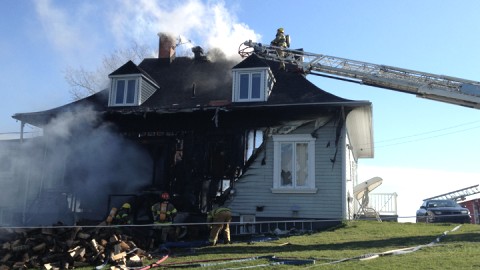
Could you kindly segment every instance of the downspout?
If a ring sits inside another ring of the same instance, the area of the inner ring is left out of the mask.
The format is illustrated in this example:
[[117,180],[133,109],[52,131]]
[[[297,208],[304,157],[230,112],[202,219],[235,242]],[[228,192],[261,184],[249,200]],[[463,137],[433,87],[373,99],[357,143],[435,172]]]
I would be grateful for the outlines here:
[[[342,182],[342,219],[347,219],[349,218],[348,211],[348,205],[347,186],[346,188],[347,180],[346,176],[347,166],[347,159],[345,155],[345,149],[346,148],[342,147],[342,162],[341,166],[342,174],[341,172]],[[345,127],[342,131],[342,145],[344,145],[345,140],[347,132]]]
[[[25,225],[26,220],[26,216],[27,202],[29,190],[30,182],[30,173],[31,169],[32,168],[28,167],[29,169],[27,170],[26,177],[24,177],[25,183],[24,194],[22,209],[22,225]],[[23,144],[24,140],[24,132],[25,122],[21,120],[20,129],[20,144]],[[24,151],[20,150],[22,154],[23,156],[23,152]]]
[[[343,147],[345,145],[345,141],[347,134],[346,128],[346,124],[344,124],[341,132],[341,136],[342,140],[341,143],[342,147],[341,148],[342,149],[341,156],[342,161],[341,166],[342,173],[341,174],[342,180],[341,178],[342,185],[342,189],[341,187],[342,193],[341,205],[342,209],[342,219],[344,220],[348,219],[347,214],[347,209],[348,207],[347,200],[346,175],[346,169],[347,167],[345,153],[345,147]],[[343,122],[346,123],[346,116],[345,114],[344,107],[341,108],[342,114]],[[339,148],[337,144],[337,151],[338,149]]]
[[23,143],[24,141],[24,132],[25,122],[23,121],[21,121],[20,137],[20,143]]

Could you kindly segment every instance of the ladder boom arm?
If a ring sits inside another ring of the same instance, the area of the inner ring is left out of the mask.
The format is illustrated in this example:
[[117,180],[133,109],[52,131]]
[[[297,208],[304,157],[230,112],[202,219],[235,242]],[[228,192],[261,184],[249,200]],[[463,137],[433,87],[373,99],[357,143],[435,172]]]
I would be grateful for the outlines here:
[[432,197],[423,200],[430,200],[434,199],[441,200],[447,200],[449,199],[458,201],[461,200],[465,200],[466,197],[472,195],[480,193],[479,184],[465,188],[457,190],[443,194]]
[[[301,69],[304,73],[323,76],[327,74],[339,79],[346,79],[349,81],[376,87],[384,88],[416,95],[425,98],[480,109],[480,82],[473,81],[444,75],[439,75],[423,72],[384,65],[380,65],[337,57],[305,52],[301,50],[295,50],[261,44],[250,41],[243,42],[245,48],[239,51],[240,55],[244,56],[254,53],[263,58],[270,60],[292,64]],[[246,49],[251,49],[248,53]]]

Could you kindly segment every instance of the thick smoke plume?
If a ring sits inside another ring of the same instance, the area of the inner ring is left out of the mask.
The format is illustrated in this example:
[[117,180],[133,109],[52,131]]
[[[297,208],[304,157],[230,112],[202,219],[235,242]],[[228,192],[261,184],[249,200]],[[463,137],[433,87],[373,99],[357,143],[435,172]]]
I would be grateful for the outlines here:
[[[241,43],[247,40],[259,41],[261,36],[244,23],[240,22],[235,15],[235,9],[228,9],[223,1],[215,0],[202,1],[198,0],[190,0],[182,1],[170,0],[108,1],[92,5],[85,2],[75,2],[75,8],[68,8],[50,0],[41,0],[35,2],[37,14],[42,25],[46,37],[62,56],[62,60],[70,62],[65,70],[65,79],[71,87],[70,91],[74,99],[79,99],[106,88],[108,84],[108,74],[129,60],[138,64],[143,58],[157,57],[158,47],[158,40],[157,33],[173,33],[177,44],[176,51],[177,56],[193,56],[191,48],[195,46],[201,46],[211,61],[216,61],[220,55],[232,60],[239,61],[238,49]],[[100,22],[108,27],[99,27],[92,22]],[[85,33],[89,33],[85,40]]]
[[156,33],[161,32],[175,33],[176,37],[186,46],[185,52],[190,54],[189,48],[196,46],[202,46],[207,51],[213,48],[217,48],[224,52],[227,57],[239,57],[237,51],[240,44],[247,40],[259,41],[262,37],[246,24],[239,21],[235,14],[235,8],[231,3],[228,10],[224,1],[220,0],[149,0],[127,1],[108,1],[91,3],[87,1],[77,1],[66,4],[50,0],[39,0],[34,2],[37,18],[41,25],[42,35],[46,37],[55,49],[68,61],[77,65],[91,66],[108,51],[123,50],[131,46],[132,42],[136,44],[147,45],[152,49],[151,56],[155,55],[158,43]]
[[[56,222],[71,224],[80,218],[89,219],[98,219],[104,217],[108,209],[107,199],[109,195],[137,192],[148,185],[151,180],[151,159],[145,151],[113,131],[113,127],[100,121],[94,111],[87,107],[83,107],[74,111],[64,113],[51,121],[44,129],[45,136],[25,141],[20,147],[12,158],[14,175],[16,181],[15,186],[10,186],[0,191],[3,204],[12,217],[3,222],[12,225],[50,225]],[[0,153],[13,154],[5,149]],[[72,210],[78,214],[71,214]]]
[[238,58],[238,48],[241,43],[250,39],[256,41],[260,39],[260,35],[256,33],[245,24],[238,21],[234,14],[227,9],[223,1],[210,1],[204,2],[199,0],[177,1],[155,1],[143,0],[141,1],[122,1],[119,7],[123,12],[116,12],[111,21],[113,30],[118,42],[133,39],[140,41],[152,37],[152,33],[163,32],[175,33],[182,41],[191,41],[191,46],[199,45],[203,47],[207,50],[214,48],[218,48],[229,58]]
[[[0,161],[6,161],[0,168],[0,179],[4,185],[0,192],[0,224],[7,225],[43,225],[58,221],[69,222],[78,218],[62,215],[70,209],[97,217],[106,213],[108,207],[105,199],[110,194],[116,194],[138,190],[151,183],[151,159],[146,151],[114,132],[114,128],[99,121],[98,116],[91,108],[85,107],[76,111],[67,112],[54,119],[43,129],[45,136],[27,140],[21,144],[17,142],[1,144],[0,149]],[[75,2],[79,8],[69,8],[50,0],[35,1],[36,12],[44,35],[64,58],[73,63],[90,66],[102,59],[100,47],[113,37],[110,51],[123,50],[133,44],[148,44],[152,49],[151,56],[155,57],[158,44],[158,32],[173,33],[182,44],[177,47],[177,53],[191,53],[190,49],[195,46],[202,46],[210,60],[239,58],[237,51],[240,44],[246,40],[260,40],[260,35],[238,20],[233,13],[226,8],[224,1],[177,0],[153,1],[148,0],[130,1],[107,1],[93,5],[87,2]],[[99,20],[108,27],[100,28],[91,22]],[[46,209],[49,215],[37,215]],[[104,73],[100,78],[108,79]]]

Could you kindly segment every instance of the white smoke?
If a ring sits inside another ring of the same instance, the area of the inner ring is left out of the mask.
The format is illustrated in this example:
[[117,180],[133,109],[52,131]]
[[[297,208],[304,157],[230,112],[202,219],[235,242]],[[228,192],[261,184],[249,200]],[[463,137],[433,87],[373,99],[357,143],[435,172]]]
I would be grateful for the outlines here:
[[[84,1],[58,2],[50,0],[33,1],[41,27],[36,34],[47,39],[59,54],[59,61],[64,61],[66,66],[65,75],[67,83],[71,86],[70,92],[75,99],[82,98],[105,88],[107,75],[130,59],[137,64],[141,61],[130,52],[144,51],[139,58],[156,57],[158,48],[158,39],[157,32],[172,33],[180,44],[176,49],[177,56],[193,56],[191,48],[195,46],[201,46],[212,61],[214,57],[223,56],[231,60],[240,61],[238,51],[240,44],[247,40],[259,41],[262,37],[247,25],[239,21],[235,14],[235,9],[229,9],[222,0],[168,0],[110,1],[97,2],[94,4]],[[221,54],[210,52],[215,50]],[[136,47],[132,51],[132,44]]]
[[121,1],[117,7],[117,11],[111,13],[110,21],[112,30],[117,42],[123,42],[126,40],[133,39],[139,41],[152,38],[152,33],[163,32],[173,33],[183,41],[191,41],[192,45],[198,45],[203,47],[207,50],[213,48],[220,48],[228,58],[238,57],[238,48],[241,43],[247,40],[258,40],[262,37],[251,29],[246,24],[239,22],[235,15],[227,9],[223,1],[208,1],[205,3],[199,0],[175,1],[158,1],[142,0],[140,1]]
[[[15,180],[15,185],[0,190],[1,201],[6,201],[2,205],[5,212],[12,213],[12,219],[0,221],[8,225],[50,225],[58,221],[71,224],[79,219],[102,219],[108,210],[108,196],[116,194],[137,193],[150,184],[152,176],[151,159],[146,151],[114,131],[112,126],[101,121],[98,116],[91,108],[82,106],[70,111],[60,114],[44,127],[45,136],[29,140],[9,150],[4,147],[0,148],[0,160],[14,160],[9,169],[12,173],[11,178]],[[71,210],[78,211],[75,221]],[[74,209],[70,204],[75,203]]]
[[218,48],[222,50],[228,58],[238,57],[237,52],[239,45],[246,40],[258,41],[262,37],[246,24],[239,21],[235,14],[234,9],[229,9],[223,0],[168,0],[110,1],[91,3],[84,1],[78,1],[63,3],[50,0],[39,0],[33,2],[38,19],[41,25],[40,31],[36,33],[46,37],[58,51],[62,53],[63,58],[85,64],[92,63],[96,59],[100,58],[105,46],[115,49],[123,49],[129,47],[133,41],[139,44],[148,44],[154,48],[158,45],[157,32],[164,32],[172,33],[183,42],[191,41],[191,46],[201,46],[205,49]]

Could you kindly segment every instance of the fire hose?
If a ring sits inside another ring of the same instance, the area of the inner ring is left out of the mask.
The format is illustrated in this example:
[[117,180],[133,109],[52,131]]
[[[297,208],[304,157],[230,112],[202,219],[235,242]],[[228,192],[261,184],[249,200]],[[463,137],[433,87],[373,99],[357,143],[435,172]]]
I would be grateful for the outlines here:
[[463,225],[458,225],[452,229],[444,232],[444,233],[428,244],[398,249],[377,253],[371,253],[363,254],[359,256],[349,258],[345,258],[322,264],[318,265],[326,265],[335,264],[347,261],[356,260],[361,261],[373,259],[383,256],[394,255],[400,255],[414,252],[419,250],[425,247],[430,247],[435,245],[440,242],[442,238],[446,236],[449,232],[453,232],[459,229]]

